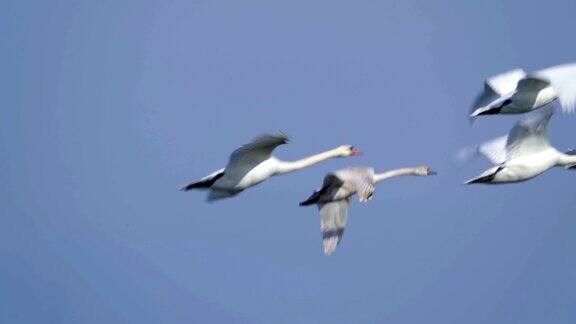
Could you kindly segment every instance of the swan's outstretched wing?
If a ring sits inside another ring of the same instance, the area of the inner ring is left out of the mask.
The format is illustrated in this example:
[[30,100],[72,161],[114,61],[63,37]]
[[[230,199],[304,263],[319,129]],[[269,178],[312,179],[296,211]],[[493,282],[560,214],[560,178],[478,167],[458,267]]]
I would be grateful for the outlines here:
[[494,91],[492,87],[487,83],[486,84],[485,82],[483,91],[478,94],[473,103],[470,109],[469,114],[470,115],[474,113],[478,108],[481,108],[486,106],[492,102],[500,97],[500,95]]
[[552,67],[535,72],[534,75],[549,80],[557,94],[561,105],[562,111],[568,113],[574,113],[576,110],[576,63],[566,64]]
[[506,161],[507,153],[506,148],[508,136],[504,134],[504,136],[499,137],[484,143],[478,146],[478,152],[484,156],[494,164],[497,165],[504,163]]
[[457,152],[455,156],[455,160],[458,164],[463,165],[469,163],[475,156],[481,155],[488,159],[488,160],[495,165],[499,165],[505,162],[507,158],[507,150],[506,146],[508,138],[508,135],[504,135],[493,139],[476,146],[472,146],[463,148]]
[[[495,165],[499,165],[513,158],[539,152],[551,146],[547,132],[547,126],[549,121],[555,110],[553,103],[547,106],[530,113],[518,121],[507,135],[502,136],[489,141],[482,144],[477,147],[477,153],[483,155]],[[462,155],[470,155],[475,153],[471,149],[463,151]]]
[[518,82],[519,81],[526,76],[526,72],[522,69],[515,69],[500,74],[498,75],[487,78],[486,83],[494,92],[501,96],[511,93],[515,90]]
[[324,253],[328,255],[334,252],[342,237],[344,232],[348,216],[350,205],[350,198],[319,204],[318,206],[321,218],[321,229],[324,249]]
[[486,106],[500,97],[508,95],[517,89],[516,88],[519,81],[526,76],[526,72],[521,69],[515,69],[495,76],[490,77],[485,80],[483,91],[477,95],[469,114],[471,114],[478,109]]
[[240,147],[231,154],[227,168],[230,169],[241,164],[244,165],[256,165],[269,158],[276,147],[280,145],[288,143],[289,138],[286,134],[280,133],[278,134],[265,134],[258,137],[251,142]]
[[548,123],[555,110],[555,106],[551,104],[527,115],[517,122],[508,135],[506,144],[507,160],[509,160],[521,156],[536,153],[548,148],[551,146],[548,135],[547,130]]
[[550,86],[550,83],[548,79],[542,78],[534,75],[530,75],[518,81],[517,88],[517,92],[532,92],[536,93]]
[[359,199],[362,203],[363,202],[370,200],[374,194],[375,188],[374,173],[374,169],[370,168],[360,167],[349,167],[332,173],[343,182],[342,186],[358,193]]

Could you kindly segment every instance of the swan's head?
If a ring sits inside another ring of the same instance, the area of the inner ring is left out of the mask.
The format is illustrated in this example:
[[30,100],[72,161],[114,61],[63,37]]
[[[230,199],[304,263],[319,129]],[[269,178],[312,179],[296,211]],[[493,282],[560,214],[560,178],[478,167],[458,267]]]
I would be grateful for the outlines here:
[[425,166],[415,167],[415,174],[419,176],[427,176],[436,175],[437,173],[429,167]]
[[340,157],[357,156],[362,155],[362,152],[358,149],[355,147],[351,145],[343,145],[337,148],[338,154]]

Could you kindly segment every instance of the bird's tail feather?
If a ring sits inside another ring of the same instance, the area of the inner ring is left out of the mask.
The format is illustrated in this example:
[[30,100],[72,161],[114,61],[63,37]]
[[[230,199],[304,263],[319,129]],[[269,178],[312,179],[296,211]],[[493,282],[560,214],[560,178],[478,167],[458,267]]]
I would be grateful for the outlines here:
[[496,176],[497,173],[503,169],[503,167],[501,166],[497,166],[488,170],[476,177],[465,182],[464,184],[489,183],[493,181]]
[[210,190],[210,191],[207,197],[207,201],[209,202],[213,202],[219,200],[230,198],[238,194],[240,192],[234,192],[215,190]]
[[307,199],[299,203],[299,206],[307,206],[311,205],[316,204],[319,202],[320,196],[321,196],[320,191],[316,191]]
[[207,189],[211,187],[214,183],[215,182],[224,175],[224,171],[223,169],[215,172],[205,177],[198,181],[192,182],[182,187],[181,190],[186,191],[192,190],[193,189]]

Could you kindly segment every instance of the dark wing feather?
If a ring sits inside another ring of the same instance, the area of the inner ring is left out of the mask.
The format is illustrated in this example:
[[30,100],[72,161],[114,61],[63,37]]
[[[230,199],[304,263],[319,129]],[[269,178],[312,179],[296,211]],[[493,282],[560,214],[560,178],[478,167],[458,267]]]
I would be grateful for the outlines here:
[[251,142],[240,147],[233,152],[230,156],[228,167],[229,168],[239,164],[252,165],[256,165],[269,158],[276,147],[285,144],[289,142],[289,138],[286,134],[281,133],[277,134],[265,134],[258,137]]

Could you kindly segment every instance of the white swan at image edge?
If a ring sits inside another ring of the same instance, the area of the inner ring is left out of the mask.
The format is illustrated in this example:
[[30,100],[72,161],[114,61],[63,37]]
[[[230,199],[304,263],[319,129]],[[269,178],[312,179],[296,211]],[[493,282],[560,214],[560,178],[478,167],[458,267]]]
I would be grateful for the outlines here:
[[516,69],[488,78],[485,82],[483,91],[477,97],[473,105],[470,116],[472,118],[485,115],[506,114],[517,114],[529,112],[543,107],[558,99],[563,113],[574,113],[576,109],[576,63],[571,63],[547,68],[531,73],[527,73],[521,69]]

